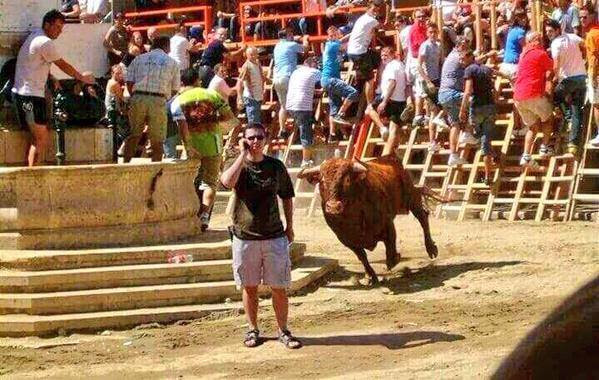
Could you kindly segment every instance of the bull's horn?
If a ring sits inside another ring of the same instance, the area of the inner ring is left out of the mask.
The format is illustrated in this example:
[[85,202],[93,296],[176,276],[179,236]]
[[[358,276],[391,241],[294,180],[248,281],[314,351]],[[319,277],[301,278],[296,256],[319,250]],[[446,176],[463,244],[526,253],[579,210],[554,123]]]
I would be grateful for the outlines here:
[[318,166],[310,168],[307,168],[301,169],[297,176],[298,179],[300,179],[304,178],[309,175],[317,173],[320,171],[320,165],[318,165]]
[[354,172],[367,172],[368,169],[366,165],[362,162],[358,160],[353,162],[352,168]]

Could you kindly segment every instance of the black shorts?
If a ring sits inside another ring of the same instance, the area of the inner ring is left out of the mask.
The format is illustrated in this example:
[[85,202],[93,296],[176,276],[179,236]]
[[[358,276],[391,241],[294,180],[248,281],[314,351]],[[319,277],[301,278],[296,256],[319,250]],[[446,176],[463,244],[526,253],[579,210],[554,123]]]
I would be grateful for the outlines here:
[[[382,115],[379,116],[387,117],[394,123],[401,126],[401,115],[406,107],[406,101],[401,102],[392,100],[389,100],[386,106]],[[377,95],[372,105],[375,110],[381,104],[383,99],[381,95]]]
[[17,113],[19,121],[22,127],[28,129],[31,124],[47,125],[48,123],[47,106],[45,98],[34,96],[24,96],[15,94],[15,104],[17,108]]
[[378,68],[381,62],[379,54],[375,50],[369,49],[366,53],[358,55],[348,54],[349,58],[354,64],[354,69],[356,72],[358,79],[370,80],[370,79],[374,78],[374,70]]

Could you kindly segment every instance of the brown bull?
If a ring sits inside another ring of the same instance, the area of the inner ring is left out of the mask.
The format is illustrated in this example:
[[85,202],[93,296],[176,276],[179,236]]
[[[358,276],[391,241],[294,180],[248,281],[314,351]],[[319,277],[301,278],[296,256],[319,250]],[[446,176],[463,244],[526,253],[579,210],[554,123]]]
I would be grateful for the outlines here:
[[[438,250],[430,235],[428,213],[423,204],[423,192],[414,186],[409,173],[404,170],[399,160],[394,156],[384,156],[366,163],[345,159],[335,158],[325,161],[318,167],[303,170],[298,174],[298,178],[305,178],[312,183],[319,183],[323,212],[327,223],[341,242],[355,253],[363,265],[373,284],[379,281],[367,258],[365,249],[373,250],[380,240],[385,243],[387,268],[391,269],[399,262],[400,256],[396,248],[396,232],[393,221],[396,214],[406,214],[409,210],[417,218],[423,229],[425,246],[430,259],[437,257]],[[424,196],[436,198],[427,192]]]

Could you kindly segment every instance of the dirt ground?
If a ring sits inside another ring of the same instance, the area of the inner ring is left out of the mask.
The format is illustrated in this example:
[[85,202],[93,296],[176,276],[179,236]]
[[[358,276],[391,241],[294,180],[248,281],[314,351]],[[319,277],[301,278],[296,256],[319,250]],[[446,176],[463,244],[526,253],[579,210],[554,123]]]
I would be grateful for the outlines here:
[[[338,242],[321,217],[299,218],[296,222],[296,238],[308,244],[308,254],[339,259],[340,269],[301,296],[294,297],[290,312],[290,328],[306,345],[298,351],[287,350],[273,338],[255,349],[244,348],[240,342],[247,326],[243,315],[236,313],[166,326],[112,332],[108,335],[77,335],[48,339],[0,339],[0,377],[7,378],[123,378],[300,378],[487,378],[516,343],[565,297],[599,272],[599,229],[596,223],[532,223],[432,221],[432,233],[440,251],[438,259],[431,262],[425,254],[420,227],[413,217],[401,216],[396,219],[402,261],[392,272],[385,272],[383,244],[368,256],[385,280],[381,287],[371,288],[360,285],[357,280],[363,276],[363,270],[355,256]],[[275,336],[274,318],[268,300],[260,310],[262,333],[270,338]],[[218,216],[213,225],[223,228],[229,220]]]

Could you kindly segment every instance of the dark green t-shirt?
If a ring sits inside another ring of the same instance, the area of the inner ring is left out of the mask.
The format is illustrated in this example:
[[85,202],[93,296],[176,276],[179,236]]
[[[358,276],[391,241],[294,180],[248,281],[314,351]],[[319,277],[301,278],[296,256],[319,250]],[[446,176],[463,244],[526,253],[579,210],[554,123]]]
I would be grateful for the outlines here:
[[242,169],[235,188],[236,197],[233,214],[233,233],[237,238],[245,240],[266,240],[280,237],[284,235],[284,230],[279,211],[277,196],[283,199],[289,199],[294,197],[294,189],[286,168],[282,162],[277,159],[265,155],[263,160],[257,163],[246,162],[246,167]]

